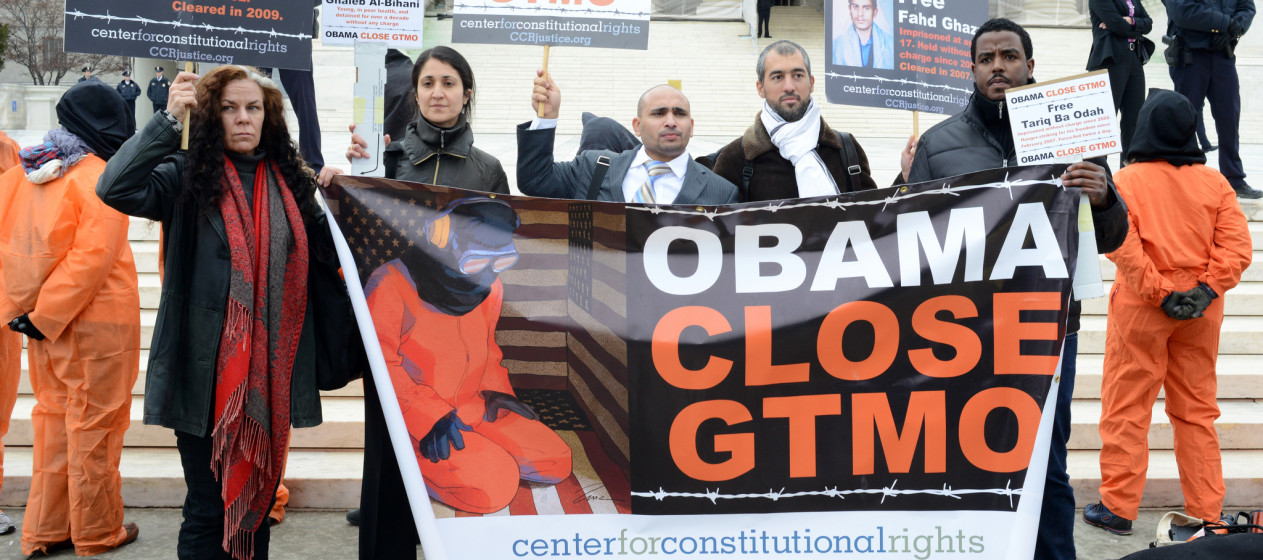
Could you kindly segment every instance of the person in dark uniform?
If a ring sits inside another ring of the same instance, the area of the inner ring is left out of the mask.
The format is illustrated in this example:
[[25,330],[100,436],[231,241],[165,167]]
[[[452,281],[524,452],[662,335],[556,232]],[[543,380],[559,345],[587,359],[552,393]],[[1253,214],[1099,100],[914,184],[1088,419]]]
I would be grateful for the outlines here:
[[130,71],[125,71],[122,73],[123,79],[116,88],[119,93],[123,98],[130,114],[134,121],[135,113],[135,100],[140,96],[140,87],[132,80]]
[[1263,199],[1263,192],[1250,187],[1245,180],[1245,172],[1239,152],[1240,83],[1235,65],[1235,49],[1240,39],[1249,29],[1256,11],[1254,0],[1224,0],[1217,2],[1205,2],[1198,0],[1165,0],[1169,19],[1167,35],[1175,38],[1169,71],[1176,91],[1188,98],[1200,116],[1205,100],[1209,100],[1219,143],[1219,169],[1228,180],[1239,198]]
[[1146,89],[1143,65],[1154,47],[1153,43],[1144,37],[1152,28],[1152,21],[1140,0],[1090,0],[1089,5],[1093,36],[1093,44],[1087,64],[1087,70],[1107,69],[1115,106],[1121,114],[1120,128],[1123,154],[1127,154],[1133,136],[1141,106],[1144,102]]
[[758,37],[761,38],[765,37],[770,38],[770,10],[774,3],[774,0],[757,0],[756,4]]
[[163,67],[155,67],[155,76],[149,83],[146,94],[153,104],[155,113],[166,109],[168,97],[168,91],[170,84],[163,75]]
[[90,68],[85,66],[81,71],[83,75],[77,82],[84,82],[92,77]]

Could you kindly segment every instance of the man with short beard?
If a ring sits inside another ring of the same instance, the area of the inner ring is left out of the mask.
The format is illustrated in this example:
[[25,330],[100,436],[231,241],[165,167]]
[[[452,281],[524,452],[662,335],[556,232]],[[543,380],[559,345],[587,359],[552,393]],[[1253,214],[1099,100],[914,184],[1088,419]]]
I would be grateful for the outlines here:
[[715,161],[713,172],[739,187],[738,199],[744,202],[830,195],[876,188],[865,152],[850,134],[831,129],[820,115],[820,110],[811,97],[815,87],[808,56],[802,47],[790,41],[777,41],[765,48],[758,58],[756,90],[766,103],[744,135],[722,148]]
[[[1007,89],[1033,83],[1033,46],[1029,33],[1019,25],[1007,19],[995,17],[979,27],[970,45],[975,89],[962,111],[927,130],[918,141],[909,141],[902,154],[902,176],[909,183],[924,182],[984,170],[1018,165],[1014,141],[1005,104]],[[1076,557],[1073,534],[1075,501],[1066,468],[1068,440],[1071,426],[1070,409],[1075,378],[1081,303],[1071,301],[1063,351],[1060,387],[1057,395],[1040,521],[1034,556],[1035,560],[1072,560]],[[1079,187],[1091,206],[1098,252],[1105,253],[1118,249],[1126,238],[1129,226],[1126,206],[1113,186],[1104,157],[1073,163],[1060,178],[1063,185]]]

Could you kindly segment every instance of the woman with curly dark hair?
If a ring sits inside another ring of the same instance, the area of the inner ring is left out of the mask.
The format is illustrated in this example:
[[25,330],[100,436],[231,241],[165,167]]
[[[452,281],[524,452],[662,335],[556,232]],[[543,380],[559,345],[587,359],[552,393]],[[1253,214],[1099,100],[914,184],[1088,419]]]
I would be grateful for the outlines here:
[[[179,558],[266,558],[269,538],[267,515],[282,472],[291,427],[311,427],[322,422],[318,390],[332,385],[318,355],[323,307],[346,299],[325,215],[315,199],[315,178],[298,154],[285,123],[281,93],[270,80],[247,68],[229,65],[216,68],[202,77],[182,72],[170,88],[168,109],[160,112],[113,157],[97,185],[97,194],[109,205],[125,213],[162,222],[164,280],[147,373],[144,422],[174,428],[188,490],[177,550]],[[189,150],[179,151],[181,119],[191,111]],[[340,171],[327,167],[320,174],[324,180]]]

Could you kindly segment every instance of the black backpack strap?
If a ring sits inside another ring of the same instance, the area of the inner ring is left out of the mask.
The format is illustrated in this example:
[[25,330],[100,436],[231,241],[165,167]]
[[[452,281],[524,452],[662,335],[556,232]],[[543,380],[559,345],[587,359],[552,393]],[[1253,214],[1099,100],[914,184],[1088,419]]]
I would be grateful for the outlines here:
[[840,131],[835,131],[843,150],[844,162],[846,174],[845,180],[848,192],[855,192],[857,188],[856,184],[858,177],[862,172],[862,168],[859,164],[860,161],[853,136],[849,133]]
[[586,197],[587,200],[597,200],[601,185],[609,169],[610,163],[609,155],[601,154],[596,159],[597,166],[594,170]]

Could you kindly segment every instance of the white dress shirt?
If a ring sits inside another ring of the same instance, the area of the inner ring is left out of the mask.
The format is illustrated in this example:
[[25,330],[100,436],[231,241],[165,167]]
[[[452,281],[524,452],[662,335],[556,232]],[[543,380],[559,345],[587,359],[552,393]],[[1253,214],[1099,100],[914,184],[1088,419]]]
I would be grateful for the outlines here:
[[[692,158],[686,150],[682,155],[668,162],[671,172],[658,177],[653,186],[656,204],[671,204],[680,193],[684,177],[688,169],[688,165]],[[652,161],[642,144],[639,148],[622,182],[624,201],[634,202],[638,191],[649,179],[647,164]],[[535,130],[553,128],[557,126],[557,119],[547,119],[536,116],[532,120],[529,130]]]

